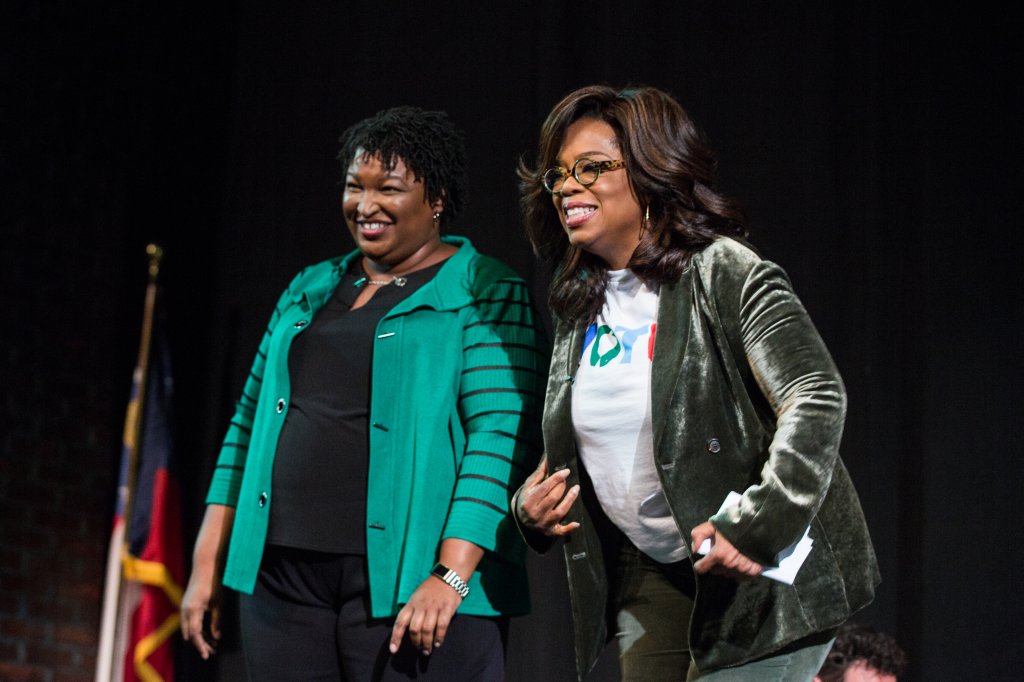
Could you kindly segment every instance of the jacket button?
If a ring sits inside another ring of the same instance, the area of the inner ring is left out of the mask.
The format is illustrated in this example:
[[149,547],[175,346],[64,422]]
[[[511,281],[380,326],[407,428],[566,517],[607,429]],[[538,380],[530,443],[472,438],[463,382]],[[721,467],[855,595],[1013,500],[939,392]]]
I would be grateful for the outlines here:
[[283,412],[286,404],[285,400],[282,398],[277,401],[276,406],[276,412],[279,414]]
[[259,495],[258,502],[259,507],[265,507],[268,499],[267,492],[263,492]]
[[309,322],[306,320],[300,320],[294,324],[294,328],[299,329],[303,328]]
[[720,441],[716,438],[711,438],[707,443],[707,451],[713,454],[717,453],[721,451],[721,446]]

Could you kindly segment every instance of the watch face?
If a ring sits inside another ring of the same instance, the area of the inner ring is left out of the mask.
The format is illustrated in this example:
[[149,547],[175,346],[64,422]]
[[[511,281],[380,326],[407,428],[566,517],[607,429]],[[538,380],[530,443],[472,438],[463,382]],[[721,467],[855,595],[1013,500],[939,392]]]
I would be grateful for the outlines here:
[[441,564],[437,563],[432,570],[432,574],[437,576],[454,589],[464,598],[468,595],[469,589],[468,585],[452,570]]

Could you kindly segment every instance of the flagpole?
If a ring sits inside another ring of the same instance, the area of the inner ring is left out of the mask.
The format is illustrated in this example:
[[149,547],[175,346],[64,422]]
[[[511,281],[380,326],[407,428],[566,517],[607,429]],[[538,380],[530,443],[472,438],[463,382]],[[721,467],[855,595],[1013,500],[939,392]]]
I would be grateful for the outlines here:
[[127,475],[124,479],[124,490],[118,490],[118,496],[123,495],[121,523],[115,525],[108,556],[100,636],[95,682],[109,682],[122,679],[124,661],[116,660],[124,654],[123,646],[125,622],[121,601],[123,578],[123,558],[127,552],[130,524],[144,403],[154,315],[158,287],[157,282],[164,250],[157,245],[149,243],[146,248],[148,259],[148,277],[139,354],[133,376],[133,394],[127,410],[123,436],[124,448],[127,452]]
[[131,523],[140,446],[139,437],[141,433],[143,417],[145,413],[145,398],[147,394],[147,382],[155,307],[158,290],[158,278],[164,250],[153,242],[146,246],[146,252],[149,258],[148,269],[148,281],[145,298],[143,322],[139,354],[135,370],[135,384],[138,388],[137,397],[126,418],[124,442],[130,444],[129,452],[128,489],[125,504],[125,533],[123,547],[127,553],[127,545],[130,539]]

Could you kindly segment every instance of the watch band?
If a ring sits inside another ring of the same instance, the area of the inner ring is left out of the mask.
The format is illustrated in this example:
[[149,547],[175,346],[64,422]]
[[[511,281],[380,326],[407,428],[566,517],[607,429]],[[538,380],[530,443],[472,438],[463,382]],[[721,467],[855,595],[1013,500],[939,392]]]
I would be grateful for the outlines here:
[[436,576],[453,588],[463,599],[466,598],[469,592],[469,587],[459,576],[456,572],[440,563],[436,563],[431,572],[435,576]]

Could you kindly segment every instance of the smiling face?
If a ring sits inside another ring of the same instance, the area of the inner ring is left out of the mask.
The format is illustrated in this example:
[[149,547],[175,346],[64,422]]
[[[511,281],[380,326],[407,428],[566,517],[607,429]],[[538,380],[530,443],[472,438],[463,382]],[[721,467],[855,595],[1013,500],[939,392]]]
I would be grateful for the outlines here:
[[416,180],[400,157],[389,171],[378,156],[368,156],[359,148],[347,170],[343,200],[343,213],[350,232],[357,246],[375,270],[400,274],[416,268],[442,246],[439,226],[433,218],[433,213],[443,211],[443,202],[439,199],[432,204],[427,201],[422,181]]
[[[630,186],[627,170],[604,171],[593,184],[584,188],[573,176],[567,177],[561,188],[561,196],[553,195],[553,202],[571,244],[603,259],[610,269],[617,270],[625,268],[639,242],[642,222],[642,210]],[[562,168],[571,169],[577,160],[584,157],[598,161],[622,159],[615,131],[607,122],[594,119],[579,119],[567,128],[556,162]]]

